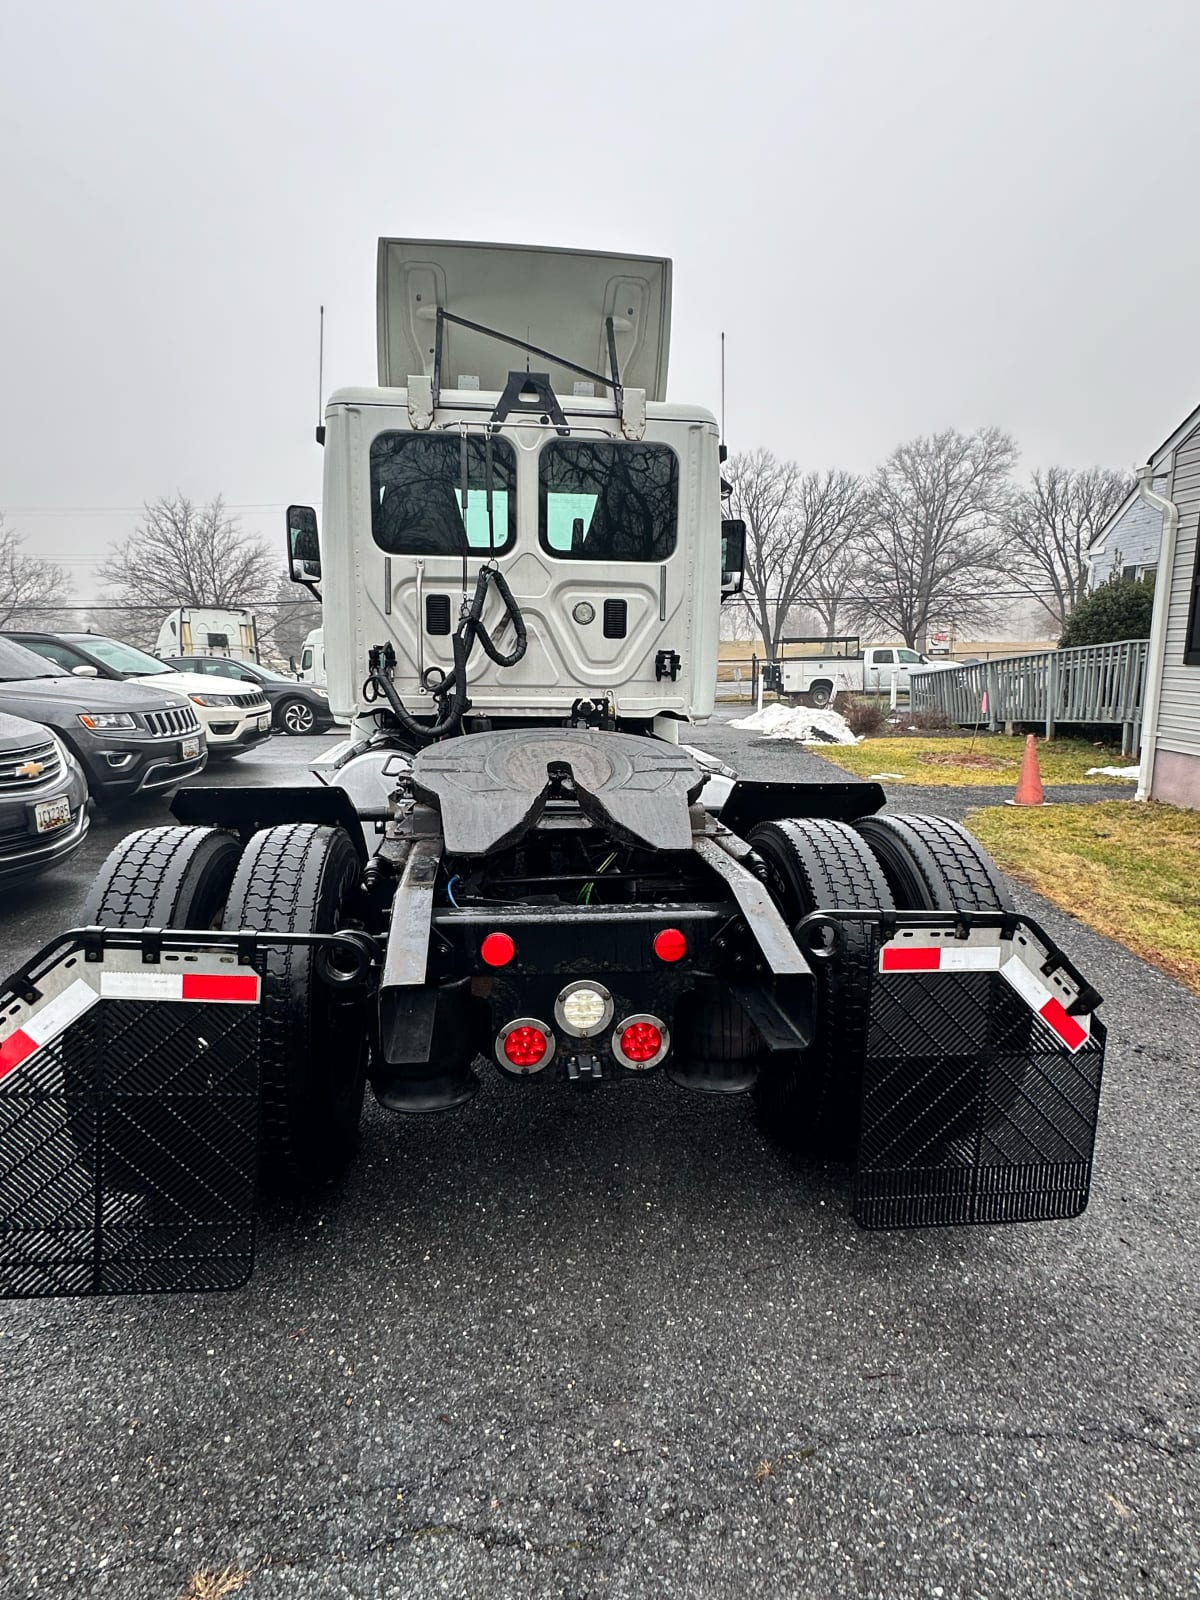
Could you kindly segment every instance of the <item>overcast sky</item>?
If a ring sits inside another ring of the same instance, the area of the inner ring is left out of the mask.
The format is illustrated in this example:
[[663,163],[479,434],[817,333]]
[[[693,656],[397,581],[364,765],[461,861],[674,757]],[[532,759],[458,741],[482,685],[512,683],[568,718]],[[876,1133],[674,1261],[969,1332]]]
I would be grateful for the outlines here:
[[0,508],[36,552],[69,558],[81,599],[90,595],[90,560],[135,524],[139,503],[179,488],[200,501],[222,491],[250,526],[281,542],[283,505],[319,499],[321,455],[312,438],[317,406],[317,304],[327,305],[326,389],[375,381],[374,280],[376,236],[458,237],[666,254],[675,260],[670,396],[718,407],[720,330],[728,336],[727,436],[733,449],[765,444],[812,467],[868,468],[899,439],[941,428],[998,424],[1017,435],[1023,464],[1133,465],[1200,400],[1200,225],[1195,198],[1200,117],[1200,6],[1193,1],[795,0],[789,4],[474,3],[95,0],[87,5],[9,0],[0,10]]

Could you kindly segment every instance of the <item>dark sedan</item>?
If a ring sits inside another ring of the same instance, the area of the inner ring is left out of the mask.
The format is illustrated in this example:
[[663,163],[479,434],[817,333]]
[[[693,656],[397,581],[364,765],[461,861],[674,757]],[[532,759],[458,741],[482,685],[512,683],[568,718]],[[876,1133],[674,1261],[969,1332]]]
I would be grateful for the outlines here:
[[176,670],[257,684],[271,703],[273,727],[288,734],[303,735],[323,731],[333,725],[326,692],[322,689],[257,664],[219,657],[189,655],[185,656],[163,656],[163,660]]
[[19,717],[0,713],[0,885],[37,874],[72,855],[83,845],[88,829],[88,787],[83,771],[65,744],[49,729]]
[[0,710],[48,726],[65,744],[84,770],[91,794],[98,803],[105,804],[140,793],[171,789],[203,769],[207,759],[206,741],[192,703],[185,697],[138,684],[77,677],[8,639],[0,638]]

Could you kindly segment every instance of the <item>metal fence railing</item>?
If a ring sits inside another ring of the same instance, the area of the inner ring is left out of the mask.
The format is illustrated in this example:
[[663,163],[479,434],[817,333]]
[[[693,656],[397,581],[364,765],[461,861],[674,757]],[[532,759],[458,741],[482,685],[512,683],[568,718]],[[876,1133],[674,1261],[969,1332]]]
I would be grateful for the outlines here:
[[1122,727],[1122,750],[1132,753],[1139,747],[1148,640],[1131,640],[1009,657],[950,668],[912,673],[911,709],[915,712],[940,710],[955,725],[986,725],[994,731],[1009,723],[1043,723],[1047,737],[1053,737],[1058,724],[1108,724]]

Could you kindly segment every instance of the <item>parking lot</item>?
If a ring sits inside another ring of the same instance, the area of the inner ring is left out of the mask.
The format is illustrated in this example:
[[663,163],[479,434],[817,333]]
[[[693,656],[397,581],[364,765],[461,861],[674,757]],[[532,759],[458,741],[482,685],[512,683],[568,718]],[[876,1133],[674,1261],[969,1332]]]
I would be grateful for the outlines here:
[[[1091,1208],[1075,1223],[889,1235],[860,1233],[849,1218],[843,1169],[794,1167],[759,1132],[748,1102],[691,1096],[658,1078],[582,1093],[565,1084],[505,1085],[486,1074],[483,1092],[461,1112],[424,1122],[368,1112],[361,1156],[341,1191],[307,1208],[272,1206],[262,1218],[255,1278],[231,1296],[0,1305],[4,1506],[0,1593],[177,1600],[195,1568],[241,1568],[252,1600],[384,1596],[699,1596],[929,1597],[1183,1596],[1200,1592],[1197,1473],[1200,1265],[1195,1048],[1200,1002],[1123,950],[1020,894],[1106,996],[1110,1040]],[[85,851],[44,882],[6,894],[0,914],[0,961],[6,970],[75,919],[94,869],[127,829],[168,819],[161,800],[96,819]],[[841,776],[812,755],[721,728],[697,741],[738,762],[747,777]],[[204,782],[302,782],[321,740],[277,738]]]

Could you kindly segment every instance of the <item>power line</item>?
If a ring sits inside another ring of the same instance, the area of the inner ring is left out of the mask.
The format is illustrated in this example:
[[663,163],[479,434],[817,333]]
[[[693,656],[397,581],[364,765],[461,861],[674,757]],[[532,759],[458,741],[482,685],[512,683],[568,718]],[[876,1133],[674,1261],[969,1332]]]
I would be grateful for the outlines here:
[[[134,506],[69,506],[63,507],[5,506],[0,508],[6,516],[48,516],[142,514],[149,509],[145,503]],[[234,502],[222,501],[223,508],[230,511],[273,510],[286,509],[287,502]]]

